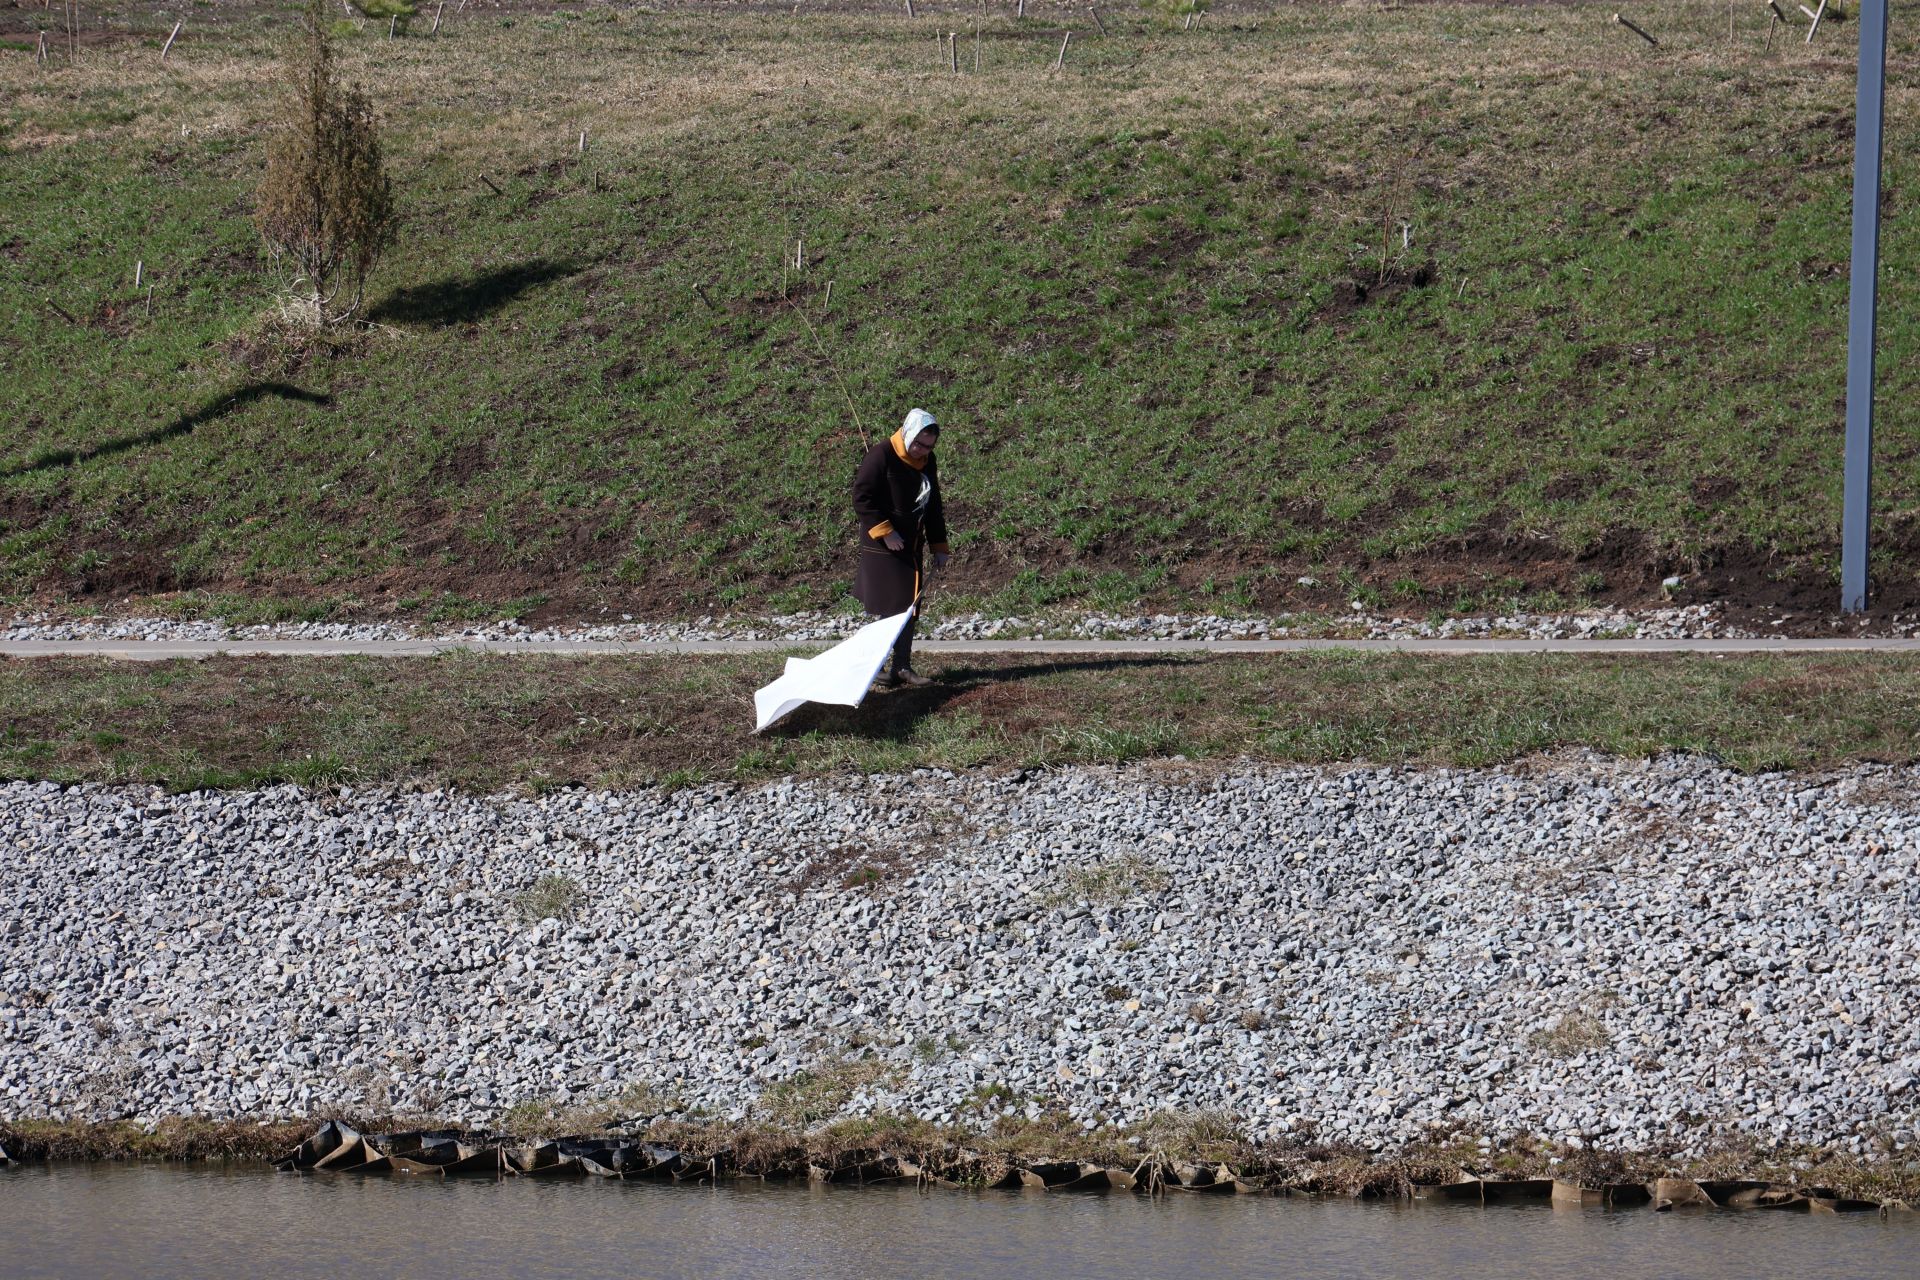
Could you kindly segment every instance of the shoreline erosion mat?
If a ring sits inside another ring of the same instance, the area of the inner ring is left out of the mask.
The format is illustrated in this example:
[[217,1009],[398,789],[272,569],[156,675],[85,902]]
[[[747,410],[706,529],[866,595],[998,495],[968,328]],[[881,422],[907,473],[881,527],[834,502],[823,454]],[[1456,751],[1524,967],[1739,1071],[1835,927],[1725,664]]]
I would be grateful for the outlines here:
[[806,707],[765,735],[752,735],[752,692],[779,674],[780,656],[559,657],[452,653],[432,658],[217,658],[140,663],[71,659],[0,660],[0,776],[30,780],[156,783],[175,791],[281,783],[429,785],[484,791],[764,780],[781,776],[916,769],[1010,769],[1179,759],[1205,770],[1241,758],[1281,763],[1492,764],[1581,748],[1630,757],[1691,752],[1744,770],[1829,769],[1866,761],[1908,765],[1920,756],[1920,655],[1426,657],[1421,655],[1334,653],[1255,657],[1122,656],[929,658],[933,687],[876,693],[859,709]]
[[[0,448],[0,596],[83,605],[159,594],[197,613],[243,597],[288,616],[672,616],[729,607],[807,608],[841,599],[853,560],[845,484],[859,444],[834,366],[873,433],[915,402],[940,411],[956,531],[955,595],[1013,613],[1060,603],[1380,604],[1423,611],[1535,596],[1645,603],[1676,573],[1690,595],[1750,609],[1833,607],[1854,25],[1765,46],[1762,17],[1658,2],[1635,13],[1663,42],[1648,50],[1595,5],[1223,6],[1189,31],[1155,11],[1103,11],[1105,37],[1068,9],[986,14],[975,75],[964,8],[914,22],[890,7],[725,9],[473,4],[395,35],[343,20],[341,65],[377,102],[406,227],[371,296],[375,327],[333,346],[282,329],[248,221],[285,11],[266,5],[195,10],[163,65],[157,54],[176,16],[138,5],[91,6],[76,58],[33,59],[40,9],[0,11],[0,355],[15,412]],[[1893,26],[1875,538],[1885,607],[1910,605],[1917,585],[1916,246],[1900,232],[1913,160],[1915,32]],[[960,74],[928,36],[961,25]],[[1062,69],[1048,70],[1065,26],[1077,31]]]
[[[1300,1144],[1289,1150],[1260,1150],[1217,1120],[1163,1126],[1185,1142],[1179,1153],[1117,1141],[1055,1144],[1106,1146],[1106,1162],[977,1149],[983,1136],[920,1130],[909,1124],[876,1125],[851,1149],[825,1135],[810,1141],[774,1135],[698,1135],[709,1154],[687,1152],[637,1136],[577,1135],[527,1142],[510,1136],[447,1130],[367,1134],[331,1119],[274,1163],[281,1172],[333,1171],[372,1174],[592,1177],[708,1184],[739,1175],[860,1186],[910,1184],[920,1188],[1082,1192],[1385,1196],[1482,1205],[1552,1203],[1557,1207],[1782,1209],[1804,1211],[1912,1213],[1905,1200],[1889,1197],[1884,1204],[1829,1188],[1751,1180],[1629,1179],[1625,1160],[1581,1151],[1566,1169],[1565,1155],[1536,1150],[1509,1160],[1501,1172],[1472,1143],[1433,1144],[1388,1156]],[[1191,1147],[1212,1145],[1212,1159],[1197,1158]],[[1515,1172],[1522,1164],[1533,1164],[1536,1177]]]
[[1527,1138],[1495,1146],[1465,1137],[1373,1151],[1305,1139],[1262,1147],[1216,1116],[1162,1116],[1143,1134],[1094,1133],[1048,1124],[980,1131],[884,1115],[837,1122],[806,1132],[763,1126],[616,1117],[574,1136],[555,1129],[557,1118],[599,1120],[605,1109],[589,1105],[512,1128],[477,1131],[416,1116],[367,1120],[213,1122],[186,1118],[95,1123],[1,1122],[0,1170],[33,1162],[208,1162],[300,1172],[450,1177],[600,1177],[706,1186],[736,1178],[862,1186],[1145,1194],[1254,1194],[1393,1198],[1492,1205],[1553,1204],[1557,1207],[1782,1209],[1806,1212],[1910,1214],[1920,1197],[1920,1172],[1909,1163],[1859,1163],[1816,1150],[1760,1153],[1739,1149],[1699,1158],[1577,1150]]

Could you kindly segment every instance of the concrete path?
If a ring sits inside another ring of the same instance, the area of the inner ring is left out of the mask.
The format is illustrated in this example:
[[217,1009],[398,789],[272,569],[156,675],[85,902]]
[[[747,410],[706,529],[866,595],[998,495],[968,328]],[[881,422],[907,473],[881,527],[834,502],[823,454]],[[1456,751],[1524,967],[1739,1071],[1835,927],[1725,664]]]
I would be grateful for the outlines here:
[[[1537,653],[1590,654],[1713,654],[1862,652],[1920,653],[1920,638],[1764,638],[1760,639],[1394,639],[1365,640],[1309,639],[1237,640],[1033,640],[917,641],[915,652],[940,655],[1033,654],[1120,655],[1198,653],[1248,655],[1337,650],[1455,655]],[[93,657],[126,660],[153,660],[218,656],[415,657],[454,651],[559,655],[732,654],[819,650],[826,642],[754,641],[508,641],[434,639],[399,641],[261,640],[199,641],[82,640],[0,642],[0,658]]]

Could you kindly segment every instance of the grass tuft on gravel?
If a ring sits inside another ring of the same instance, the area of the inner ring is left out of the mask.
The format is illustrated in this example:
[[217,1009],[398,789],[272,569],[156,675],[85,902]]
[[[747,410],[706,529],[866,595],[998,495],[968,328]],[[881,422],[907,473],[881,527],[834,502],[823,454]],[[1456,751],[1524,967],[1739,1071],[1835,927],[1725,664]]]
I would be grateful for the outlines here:
[[513,897],[513,905],[516,916],[523,923],[537,923],[549,918],[565,919],[579,906],[583,896],[579,886],[566,875],[550,874],[541,877],[525,890]]

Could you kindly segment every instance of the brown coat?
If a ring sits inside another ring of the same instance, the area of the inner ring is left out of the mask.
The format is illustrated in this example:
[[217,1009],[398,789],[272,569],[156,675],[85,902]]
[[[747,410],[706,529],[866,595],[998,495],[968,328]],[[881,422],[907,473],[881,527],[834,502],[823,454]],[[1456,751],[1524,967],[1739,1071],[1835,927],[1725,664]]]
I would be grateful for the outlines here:
[[[945,555],[948,543],[936,461],[931,456],[922,468],[907,460],[900,431],[888,440],[874,445],[859,464],[853,483],[853,505],[860,524],[860,553],[853,592],[869,612],[882,617],[903,612],[915,602],[920,578],[923,546]],[[883,540],[888,533],[897,533],[906,545],[900,552],[889,551]]]

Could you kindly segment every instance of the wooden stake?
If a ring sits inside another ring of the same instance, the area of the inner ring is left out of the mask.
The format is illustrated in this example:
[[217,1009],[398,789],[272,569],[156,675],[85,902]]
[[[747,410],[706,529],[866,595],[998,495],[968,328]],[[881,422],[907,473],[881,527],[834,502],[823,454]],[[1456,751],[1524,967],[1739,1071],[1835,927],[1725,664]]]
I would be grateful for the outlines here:
[[1777,21],[1783,23],[1788,22],[1788,17],[1780,8],[1776,0],[1768,0],[1768,7]]
[[436,9],[433,25],[429,36],[437,36],[437,33],[440,28],[444,6],[444,0],[441,0]]
[[833,286],[833,281],[829,280],[827,284],[823,301],[823,310],[830,305]]
[[183,22],[178,20],[174,25],[171,33],[164,44],[159,60],[164,64],[166,61],[171,48],[182,28]]
[[1806,37],[1806,43],[1811,44],[1820,27],[1828,1],[1829,0],[1820,0],[1817,12],[1814,13],[1812,23]]
[[1016,19],[1024,19],[1025,15],[1025,0],[1017,0]]
[[1658,40],[1646,31],[1630,20],[1615,12],[1612,20],[1617,24],[1624,26],[1638,35],[1651,46],[1658,46]]
[[1102,36],[1107,36],[1107,32],[1097,7],[1093,7],[1090,11],[1097,28]]
[[149,285],[147,290],[145,306],[145,315],[150,318],[151,314],[151,307],[153,295],[153,286]]
[[1183,27],[1183,31],[1190,31],[1194,20],[1194,11],[1190,8],[1187,13]]
[[134,286],[136,290],[142,288],[143,276],[143,261],[137,260]]
[[948,39],[951,71],[954,75],[959,73],[959,68],[957,52],[957,32],[949,32]]
[[587,140],[588,130],[583,128],[579,136],[578,147],[578,154],[584,155],[585,145]]
[[45,305],[58,315],[69,323],[77,326],[81,323],[69,312],[49,297],[43,299]]
[[1062,69],[1064,61],[1064,57],[1071,38],[1071,32],[1070,30],[1063,35],[1063,41],[1056,59],[1055,70],[1057,71]]
[[397,13],[390,16],[390,24],[388,36],[389,40],[394,37],[397,26]]
[[977,10],[974,25],[973,58],[973,70],[976,75],[980,72],[981,60],[980,16]]
[[1816,16],[1814,11],[1803,4],[1799,4],[1797,7],[1801,13],[1805,14],[1810,20]]
[[707,294],[702,283],[695,283],[693,287],[697,295],[706,306],[711,310],[718,310],[717,306],[715,305]]
[[501,188],[500,189],[487,174],[481,173],[479,176],[481,181],[492,191],[495,196],[500,196],[504,194]]
[[1775,33],[1781,19],[1776,8],[1770,18],[1765,48],[1765,52],[1770,52]]
[[46,38],[43,30],[38,36],[36,55],[40,65],[44,66],[48,59]]
[[906,14],[909,19],[913,19],[917,16],[915,10],[913,0],[905,0]]

